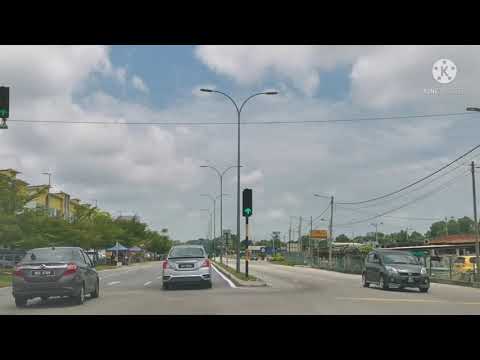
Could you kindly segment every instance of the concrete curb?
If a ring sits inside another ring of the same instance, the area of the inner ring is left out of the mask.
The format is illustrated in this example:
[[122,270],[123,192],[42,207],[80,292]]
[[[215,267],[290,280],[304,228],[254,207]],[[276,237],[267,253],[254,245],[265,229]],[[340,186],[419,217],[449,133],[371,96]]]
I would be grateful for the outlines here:
[[480,288],[480,283],[476,282],[476,283],[465,282],[453,280],[444,279],[440,279],[430,278],[430,282],[432,283],[436,283],[452,285],[468,287]]
[[255,276],[257,280],[255,281],[246,281],[239,279],[235,276],[229,272],[223,269],[220,263],[213,261],[214,264],[216,268],[219,271],[233,282],[236,286],[241,287],[264,287],[268,286],[264,281]]

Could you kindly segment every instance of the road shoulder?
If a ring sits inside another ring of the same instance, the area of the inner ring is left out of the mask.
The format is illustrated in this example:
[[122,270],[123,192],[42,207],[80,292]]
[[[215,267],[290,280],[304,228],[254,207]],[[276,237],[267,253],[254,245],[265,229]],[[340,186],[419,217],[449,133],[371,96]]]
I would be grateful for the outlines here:
[[227,266],[219,263],[215,261],[213,261],[214,264],[216,269],[233,282],[236,286],[243,287],[263,287],[268,286],[266,282],[256,276],[255,275],[256,279],[255,281],[247,281],[240,279],[233,274],[226,270],[223,266]]

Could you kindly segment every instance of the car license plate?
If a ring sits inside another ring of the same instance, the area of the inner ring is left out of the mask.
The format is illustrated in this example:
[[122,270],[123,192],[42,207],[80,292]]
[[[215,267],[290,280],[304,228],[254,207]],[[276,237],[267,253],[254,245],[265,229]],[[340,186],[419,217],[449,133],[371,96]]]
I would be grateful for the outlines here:
[[192,268],[194,267],[193,264],[181,264],[180,263],[179,268]]
[[408,280],[409,283],[413,283],[414,281],[415,280],[411,277],[409,277]]
[[50,276],[54,275],[54,271],[52,270],[34,270],[33,272],[32,270],[32,275],[37,276]]

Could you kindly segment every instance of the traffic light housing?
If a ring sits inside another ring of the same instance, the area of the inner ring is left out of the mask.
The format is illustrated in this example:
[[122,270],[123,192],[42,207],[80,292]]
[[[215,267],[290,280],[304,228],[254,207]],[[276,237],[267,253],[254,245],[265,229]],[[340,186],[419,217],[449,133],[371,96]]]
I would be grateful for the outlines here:
[[9,87],[2,87],[4,86],[0,87],[0,118],[8,118],[9,116]]
[[244,189],[242,195],[243,195],[242,210],[243,208],[242,213],[244,217],[248,217],[252,216],[253,212],[252,201],[252,190],[250,189]]

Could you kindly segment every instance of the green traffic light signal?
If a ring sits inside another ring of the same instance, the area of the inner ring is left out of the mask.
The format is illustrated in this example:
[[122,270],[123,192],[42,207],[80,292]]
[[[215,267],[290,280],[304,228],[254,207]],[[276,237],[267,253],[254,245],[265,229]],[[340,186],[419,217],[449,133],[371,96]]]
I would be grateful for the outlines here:
[[246,216],[250,216],[252,212],[252,209],[248,208],[246,208],[244,209],[244,213]]

